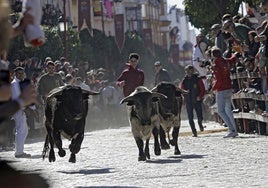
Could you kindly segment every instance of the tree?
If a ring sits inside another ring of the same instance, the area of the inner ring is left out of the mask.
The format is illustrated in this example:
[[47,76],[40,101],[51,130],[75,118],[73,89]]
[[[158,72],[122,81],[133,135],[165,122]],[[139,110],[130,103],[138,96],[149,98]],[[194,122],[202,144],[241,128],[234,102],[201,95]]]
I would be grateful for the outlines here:
[[185,13],[189,16],[189,20],[193,26],[202,30],[206,33],[213,24],[217,23],[221,23],[221,19],[224,14],[228,13],[234,16],[238,13],[239,7],[242,2],[242,0],[184,0],[185,9]]

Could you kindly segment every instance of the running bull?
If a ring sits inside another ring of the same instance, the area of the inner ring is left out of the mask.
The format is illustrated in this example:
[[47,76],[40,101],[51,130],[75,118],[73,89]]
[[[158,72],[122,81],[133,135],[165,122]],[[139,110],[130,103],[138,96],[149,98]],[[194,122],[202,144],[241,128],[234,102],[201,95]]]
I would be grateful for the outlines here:
[[45,124],[47,130],[47,134],[42,155],[43,159],[44,159],[49,148],[49,144],[50,142],[49,162],[54,162],[56,159],[54,151],[54,143],[58,149],[58,153],[60,157],[64,157],[66,155],[66,151],[62,147],[62,142],[61,135],[62,135],[72,141],[69,147],[71,154],[68,162],[76,163],[76,155],[80,150],[81,146],[84,136],[85,123],[88,110],[88,96],[93,95],[100,94],[94,91],[83,90],[79,87],[73,86],[68,85],[68,86],[59,87],[51,91],[46,100],[45,115],[46,119]]
[[[125,103],[129,106],[128,111],[128,116],[131,126],[131,130],[139,151],[138,161],[146,161],[146,158],[150,160],[149,145],[149,140],[151,136],[153,128],[159,126],[159,118],[157,114],[157,111],[155,107],[155,103],[161,98],[165,98],[165,96],[156,92],[152,92],[145,87],[140,86],[135,89],[135,91],[128,96],[121,100],[120,104]],[[154,144],[155,154],[159,156],[161,151],[159,143],[157,138]],[[144,140],[145,142],[145,148],[144,145]]]
[[[151,90],[153,92],[158,92],[168,97],[164,98],[160,98],[159,102],[158,103],[158,112],[161,126],[159,127],[159,131],[161,148],[164,149],[168,149],[170,148],[169,144],[175,147],[174,152],[175,156],[176,155],[182,154],[181,153],[178,146],[178,139],[181,120],[180,113],[181,115],[182,99],[182,94],[186,94],[188,92],[176,87],[173,83],[165,82],[160,82],[156,87]],[[170,139],[169,133],[172,128],[172,139]],[[169,143],[167,143],[166,138],[166,133],[168,136]]]

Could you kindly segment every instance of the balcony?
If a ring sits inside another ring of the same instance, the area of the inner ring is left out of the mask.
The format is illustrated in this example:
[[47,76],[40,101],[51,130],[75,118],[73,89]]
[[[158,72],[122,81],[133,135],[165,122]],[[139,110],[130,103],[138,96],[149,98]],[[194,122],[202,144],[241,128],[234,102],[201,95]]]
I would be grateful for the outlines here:
[[170,21],[167,15],[161,15],[159,18],[159,22],[160,26],[169,26],[171,22],[171,19]]

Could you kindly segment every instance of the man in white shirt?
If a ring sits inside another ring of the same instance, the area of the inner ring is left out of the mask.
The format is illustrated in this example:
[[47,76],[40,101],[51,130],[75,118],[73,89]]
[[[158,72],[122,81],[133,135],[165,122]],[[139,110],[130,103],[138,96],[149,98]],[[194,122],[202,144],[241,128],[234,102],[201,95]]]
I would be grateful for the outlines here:
[[200,77],[201,77],[205,86],[206,92],[208,89],[208,84],[206,78],[207,71],[206,67],[202,67],[201,68],[200,63],[206,59],[205,54],[205,52],[208,46],[208,44],[204,42],[204,36],[201,34],[200,34],[196,36],[196,43],[197,43],[194,48],[193,53],[193,65],[196,71],[198,72],[199,76]]
[[[18,158],[30,158],[31,156],[30,154],[24,153],[24,145],[26,138],[28,134],[28,128],[26,116],[24,109],[19,109],[12,117],[15,122],[15,127],[16,131],[15,136],[15,157]],[[15,76],[11,83],[12,91],[12,99],[15,99],[19,97],[21,93],[20,82],[24,80],[25,76],[25,73],[23,68],[21,67],[17,67],[15,70]]]

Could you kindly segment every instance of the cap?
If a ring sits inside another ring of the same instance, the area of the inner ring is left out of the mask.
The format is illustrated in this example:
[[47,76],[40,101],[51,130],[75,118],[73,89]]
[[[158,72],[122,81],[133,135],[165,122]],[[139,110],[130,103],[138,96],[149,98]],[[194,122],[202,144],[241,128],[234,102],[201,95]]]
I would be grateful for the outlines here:
[[216,30],[221,29],[221,25],[219,24],[215,24],[211,26],[210,30]]
[[139,59],[139,55],[136,53],[131,53],[129,56],[129,60],[133,59],[131,58]]
[[45,60],[45,62],[52,61],[52,58],[50,57],[46,57]]
[[161,66],[161,62],[160,61],[156,61],[154,64],[154,66]]
[[233,25],[233,21],[231,20],[227,20],[223,22],[223,25],[222,27],[225,31],[232,23]]
[[194,69],[193,65],[187,65],[185,68],[185,70],[189,70]]

